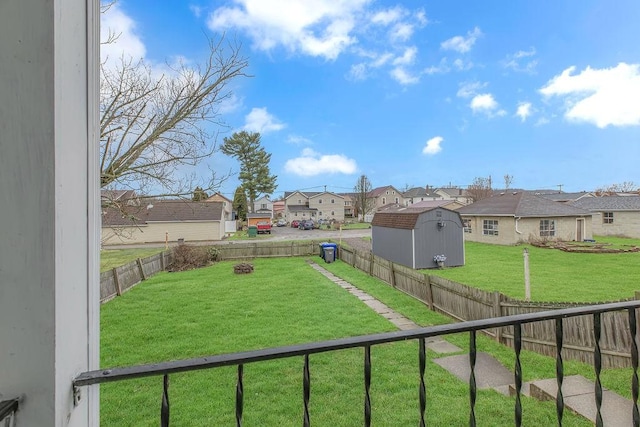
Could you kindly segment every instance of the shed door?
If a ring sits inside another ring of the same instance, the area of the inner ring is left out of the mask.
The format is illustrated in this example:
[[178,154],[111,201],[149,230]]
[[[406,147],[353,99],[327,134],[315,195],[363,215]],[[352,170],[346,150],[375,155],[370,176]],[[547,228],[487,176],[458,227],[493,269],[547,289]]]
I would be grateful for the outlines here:
[[582,219],[577,219],[577,223],[576,221],[577,226],[576,237],[576,241],[580,242],[583,241],[583,236],[584,220]]

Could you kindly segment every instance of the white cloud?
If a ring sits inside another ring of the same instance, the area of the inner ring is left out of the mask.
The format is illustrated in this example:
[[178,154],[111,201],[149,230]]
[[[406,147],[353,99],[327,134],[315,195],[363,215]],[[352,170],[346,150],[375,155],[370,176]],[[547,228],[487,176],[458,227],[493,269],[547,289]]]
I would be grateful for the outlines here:
[[479,37],[481,37],[483,34],[479,28],[475,26],[474,30],[467,33],[467,37],[461,36],[456,36],[449,39],[441,43],[441,48],[445,50],[451,50],[456,51],[460,53],[465,53],[471,50],[471,49]]
[[536,55],[536,51],[534,47],[532,47],[527,51],[523,51],[521,50],[513,54],[509,55],[502,61],[502,65],[506,68],[519,72],[524,72],[528,73],[533,74],[538,63],[538,61],[534,59],[526,59],[531,58]]
[[267,112],[267,108],[253,108],[249,114],[245,118],[245,124],[243,128],[248,131],[262,133],[262,134],[283,129],[286,125],[278,121],[276,117]]
[[390,71],[390,74],[394,80],[403,85],[415,84],[419,82],[419,77],[411,74],[405,69],[401,67],[396,67]]
[[470,69],[473,68],[474,64],[470,61],[465,62],[465,61],[460,58],[457,58],[453,63],[454,67],[459,71],[465,71]]
[[413,63],[414,63],[416,56],[417,52],[417,48],[413,46],[405,49],[403,55],[398,57],[394,59],[393,64],[394,65],[409,65]]
[[122,57],[129,58],[136,60],[144,58],[146,51],[145,45],[136,30],[136,22],[123,11],[118,3],[114,3],[105,12],[101,14],[100,34],[101,42],[104,43],[111,38],[116,37],[112,43],[101,44],[100,51],[101,61],[116,62]]
[[473,82],[464,82],[460,84],[460,87],[457,93],[457,97],[469,98],[477,94],[477,93],[488,85],[487,83]]
[[289,143],[297,145],[309,145],[313,143],[310,139],[297,135],[288,135],[287,142]]
[[470,106],[474,113],[483,113],[490,117],[500,116],[504,116],[507,112],[503,109],[499,109],[499,105],[491,93],[485,93],[483,94],[475,95],[472,99],[469,106]]
[[255,49],[267,51],[281,45],[292,52],[300,52],[313,56],[319,56],[331,60],[335,59],[349,46],[355,43],[356,39],[352,34],[357,20],[368,0],[310,0],[293,2],[289,0],[236,0],[237,7],[222,7],[217,9],[209,16],[208,23],[209,28],[215,31],[222,31],[238,28],[247,32],[252,39]]
[[406,41],[411,38],[414,32],[414,26],[410,24],[406,23],[398,23],[391,29],[390,33],[390,37],[393,42],[402,41]]
[[525,122],[528,117],[532,114],[532,104],[529,102],[522,102],[518,104],[517,110],[515,114],[520,118],[522,122]]
[[404,9],[398,6],[396,7],[374,13],[371,19],[371,23],[387,26],[400,20],[405,14]]
[[434,155],[438,153],[442,150],[441,144],[444,140],[444,138],[440,136],[436,136],[428,140],[422,150],[422,153],[428,155]]
[[190,3],[189,8],[192,12],[196,18],[198,18],[200,17],[202,13],[202,9],[200,6],[192,4],[191,5]]
[[611,68],[595,69],[589,67],[575,75],[576,67],[572,66],[550,80],[540,91],[545,97],[558,96],[564,100],[565,118],[569,120],[594,124],[598,127],[640,125],[640,64],[632,64],[620,63],[615,67]]
[[442,58],[439,64],[428,67],[423,70],[423,73],[429,75],[444,73],[450,72],[450,68],[447,62],[447,58],[445,57],[446,58]]
[[356,162],[352,159],[340,154],[323,155],[309,148],[305,148],[302,152],[300,157],[288,160],[285,164],[285,170],[290,173],[304,177],[313,176],[324,174],[352,174],[356,172],[357,168]]
[[367,70],[367,65],[364,63],[358,63],[360,64],[355,64],[351,66],[348,76],[351,80],[361,81],[366,79],[368,75]]

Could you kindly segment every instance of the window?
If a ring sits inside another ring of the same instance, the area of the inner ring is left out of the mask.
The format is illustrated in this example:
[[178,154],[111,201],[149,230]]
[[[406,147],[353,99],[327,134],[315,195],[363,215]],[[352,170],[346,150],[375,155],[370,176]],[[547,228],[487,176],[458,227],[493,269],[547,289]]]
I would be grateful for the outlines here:
[[321,217],[322,217],[323,213],[320,211],[319,213],[318,211],[318,216]]
[[498,234],[498,220],[484,220],[483,223],[483,235],[490,235],[497,236]]
[[320,204],[322,204],[322,199],[319,199],[318,202]]
[[399,204],[399,198],[396,197],[395,199],[395,203],[398,204]]
[[540,220],[540,236],[543,237],[551,237],[555,236],[555,221],[553,220]]
[[300,199],[298,199],[298,205],[301,205],[302,204],[302,200]]
[[334,204],[335,203],[335,199],[331,199],[331,203]]
[[463,219],[463,228],[465,233],[471,233],[472,231],[471,224],[471,220],[469,219]]
[[386,199],[384,196],[382,199],[382,204],[385,205],[386,203]]
[[331,216],[335,216],[335,211],[331,211]]
[[603,224],[613,224],[614,221],[613,212],[603,212]]
[[261,204],[261,209],[267,209],[267,204]]
[[295,211],[294,216],[297,217],[298,215],[297,211],[296,213]]

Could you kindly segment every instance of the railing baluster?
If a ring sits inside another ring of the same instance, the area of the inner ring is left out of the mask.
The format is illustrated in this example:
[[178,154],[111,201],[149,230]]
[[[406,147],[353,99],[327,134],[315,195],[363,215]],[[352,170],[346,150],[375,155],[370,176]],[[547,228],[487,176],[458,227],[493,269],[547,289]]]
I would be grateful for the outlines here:
[[636,427],[640,426],[640,414],[638,408],[639,387],[638,370],[638,365],[639,359],[637,338],[637,325],[636,310],[633,308],[628,309],[629,317],[629,324],[631,336],[631,356],[633,372],[632,376],[633,418],[633,426]]
[[563,346],[563,325],[562,318],[557,318],[555,321],[556,343],[556,373],[557,387],[556,406],[558,425],[562,426],[564,407],[564,401],[562,389],[564,375],[563,368],[562,350]]
[[371,373],[371,358],[370,354],[371,348],[368,344],[364,348],[364,369],[365,391],[364,414],[364,423],[366,427],[370,427],[371,423],[371,406],[370,395]]
[[515,409],[515,426],[521,426],[522,422],[522,405],[521,400],[522,378],[522,369],[520,357],[522,344],[521,333],[522,327],[520,323],[516,323],[514,326],[514,336],[515,358],[515,370],[514,374],[515,378],[516,398]]
[[236,423],[237,427],[242,427],[243,409],[243,364],[239,364],[237,368],[237,373],[236,396]]
[[470,333],[470,354],[469,352],[470,370],[469,386],[470,396],[470,414],[469,423],[470,427],[476,427],[475,407],[476,397],[477,392],[476,383],[475,373],[476,355],[476,331],[472,330]]
[[169,398],[168,394],[169,384],[169,377],[166,373],[163,378],[163,390],[161,408],[161,427],[169,427],[170,409]]
[[601,317],[600,313],[594,313],[593,317],[594,321],[594,338],[595,342],[594,357],[594,366],[596,375],[595,388],[596,412],[596,427],[603,427],[603,421],[601,412],[602,400],[602,386],[600,377],[602,361],[601,358],[600,339],[601,335]]
[[420,427],[425,427],[426,396],[426,388],[424,376],[426,367],[426,347],[424,338],[419,338],[419,364],[420,380],[419,393],[420,415]]
[[309,427],[310,425],[309,407],[310,393],[310,380],[309,359],[309,355],[305,354],[304,358],[303,379],[303,396],[304,406],[303,423],[304,427]]

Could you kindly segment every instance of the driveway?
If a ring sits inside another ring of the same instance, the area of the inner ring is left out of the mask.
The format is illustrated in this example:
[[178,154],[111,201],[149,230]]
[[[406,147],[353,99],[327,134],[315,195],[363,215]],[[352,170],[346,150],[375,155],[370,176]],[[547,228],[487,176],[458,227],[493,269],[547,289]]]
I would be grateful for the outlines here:
[[[213,245],[235,243],[240,244],[254,241],[303,240],[327,240],[340,241],[340,239],[347,242],[352,246],[360,249],[358,243],[362,241],[362,245],[370,247],[370,243],[361,238],[366,237],[371,238],[371,229],[345,230],[301,230],[289,226],[285,227],[272,227],[272,231],[271,235],[261,234],[257,239],[210,241],[187,241],[184,243],[195,245]],[[164,242],[153,243],[116,245],[103,246],[103,249],[124,249],[166,247]],[[170,247],[178,244],[175,242],[169,242]]]

